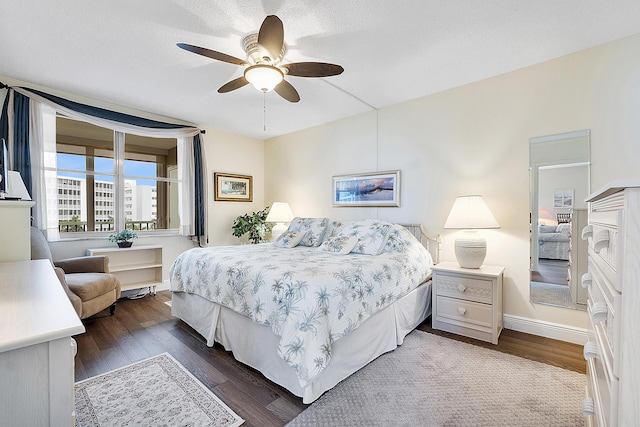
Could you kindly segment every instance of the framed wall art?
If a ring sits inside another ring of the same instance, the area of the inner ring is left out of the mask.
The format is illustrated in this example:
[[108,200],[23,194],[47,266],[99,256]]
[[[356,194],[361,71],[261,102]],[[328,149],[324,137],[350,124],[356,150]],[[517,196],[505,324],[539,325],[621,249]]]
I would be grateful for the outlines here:
[[214,189],[215,192],[214,201],[234,201],[251,202],[253,189],[252,186],[252,176],[244,175],[221,173],[216,172],[214,175]]
[[334,176],[333,179],[333,205],[338,206],[361,207],[400,207],[400,170],[390,171]]
[[554,189],[554,195],[553,206],[557,208],[572,208],[573,206],[574,193],[574,189]]

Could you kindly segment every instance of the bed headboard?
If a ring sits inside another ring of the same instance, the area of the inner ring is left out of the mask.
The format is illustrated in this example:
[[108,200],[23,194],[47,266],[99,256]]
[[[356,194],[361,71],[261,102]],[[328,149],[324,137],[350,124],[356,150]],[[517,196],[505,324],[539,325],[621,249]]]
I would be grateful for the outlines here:
[[435,264],[439,264],[441,237],[439,234],[433,237],[428,235],[424,229],[421,224],[400,224],[412,233],[425,248],[431,253],[434,263]]

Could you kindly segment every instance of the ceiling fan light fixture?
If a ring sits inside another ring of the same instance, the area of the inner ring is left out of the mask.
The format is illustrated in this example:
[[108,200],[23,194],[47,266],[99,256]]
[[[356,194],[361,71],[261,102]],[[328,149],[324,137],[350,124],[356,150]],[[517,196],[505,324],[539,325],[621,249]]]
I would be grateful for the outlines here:
[[283,72],[276,67],[264,64],[256,64],[245,69],[244,75],[245,79],[249,82],[258,90],[262,92],[268,92],[272,90],[283,80],[284,76]]

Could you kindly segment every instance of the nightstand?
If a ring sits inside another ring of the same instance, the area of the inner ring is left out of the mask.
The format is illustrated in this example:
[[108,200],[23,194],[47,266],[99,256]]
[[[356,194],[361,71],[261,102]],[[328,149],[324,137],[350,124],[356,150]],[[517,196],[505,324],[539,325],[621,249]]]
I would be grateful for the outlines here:
[[503,327],[503,299],[502,295],[504,267],[498,266],[484,265],[478,269],[471,269],[461,268],[456,262],[443,262],[433,266],[432,289],[432,325],[434,329],[446,331],[496,344]]

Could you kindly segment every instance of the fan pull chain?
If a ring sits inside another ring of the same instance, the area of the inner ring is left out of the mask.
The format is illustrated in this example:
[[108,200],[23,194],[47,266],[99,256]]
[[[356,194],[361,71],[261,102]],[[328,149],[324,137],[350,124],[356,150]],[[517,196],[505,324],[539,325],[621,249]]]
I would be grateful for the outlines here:
[[263,92],[263,131],[265,132],[267,131],[266,124],[266,92]]

